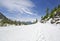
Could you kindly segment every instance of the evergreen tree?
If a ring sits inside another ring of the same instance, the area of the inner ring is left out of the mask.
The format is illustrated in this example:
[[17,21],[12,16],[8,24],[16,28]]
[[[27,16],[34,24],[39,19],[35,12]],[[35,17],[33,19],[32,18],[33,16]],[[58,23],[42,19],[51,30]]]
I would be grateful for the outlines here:
[[49,8],[47,8],[46,10],[46,14],[43,18],[42,16],[42,20],[44,20],[48,18],[49,14]]
[[60,8],[60,5],[58,5],[58,8]]
[[54,11],[55,13],[57,11],[57,7],[55,7],[52,11],[51,9],[50,17],[51,19],[54,15]]

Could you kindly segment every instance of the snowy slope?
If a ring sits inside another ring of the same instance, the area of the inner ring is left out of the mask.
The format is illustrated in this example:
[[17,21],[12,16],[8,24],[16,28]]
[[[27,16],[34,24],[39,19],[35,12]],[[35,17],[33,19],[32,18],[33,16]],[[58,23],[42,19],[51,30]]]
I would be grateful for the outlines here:
[[44,24],[38,22],[38,23],[30,25],[26,25],[25,27],[25,25],[21,26],[12,26],[4,27],[0,27],[0,41],[60,41],[60,26],[58,25],[54,25],[46,23]]

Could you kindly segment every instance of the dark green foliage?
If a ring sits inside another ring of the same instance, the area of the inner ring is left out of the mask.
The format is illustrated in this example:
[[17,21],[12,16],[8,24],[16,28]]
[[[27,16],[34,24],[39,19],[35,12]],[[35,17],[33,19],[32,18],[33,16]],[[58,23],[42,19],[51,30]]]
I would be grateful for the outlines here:
[[47,19],[49,16],[49,19],[53,17],[54,16],[54,12],[60,12],[60,6],[59,4],[57,8],[56,6],[53,10],[52,9],[49,15],[49,9],[47,7],[46,14],[42,19],[43,20]]
[[47,19],[49,15],[49,8],[47,8],[46,11],[46,15],[43,17],[41,17],[43,21],[44,20]]
[[11,25],[15,24],[13,25],[21,25],[21,22],[17,21],[13,21],[8,19],[3,19],[0,23],[3,25],[7,24],[6,25],[8,24]]
[[[33,22],[34,23],[30,22],[26,22],[14,21],[10,19],[9,19],[6,17],[1,13],[0,14],[0,19],[2,19],[0,22],[0,26],[4,26],[11,25],[27,25],[35,23]],[[37,20],[36,21],[37,23]]]
[[49,14],[49,8],[46,9],[46,14]]
[[60,5],[58,5],[58,8],[60,8]]
[[37,23],[39,21],[36,19],[35,23]]
[[57,7],[55,7],[52,11],[51,9],[50,17],[51,19],[54,15],[54,12],[57,11]]
[[48,14],[47,14],[41,19],[44,20],[47,18],[48,18]]
[[1,12],[0,14],[0,18],[1,22],[0,20],[0,26],[7,26],[7,24],[11,25],[15,24],[13,25],[21,25],[21,22],[19,21],[13,21],[4,16]]
[[[49,14],[49,9],[47,7],[46,14],[47,15],[40,17],[43,19],[40,19],[45,21],[45,19],[49,20],[49,19],[54,17],[55,13],[56,11],[56,13],[59,12],[60,12],[60,5],[59,5],[52,10],[51,11]],[[59,16],[60,16],[60,15],[59,14]],[[48,17],[49,17],[49,18],[48,19]]]
[[26,22],[21,22],[22,25],[28,25],[28,23]]
[[0,11],[0,19],[2,19],[6,18]]

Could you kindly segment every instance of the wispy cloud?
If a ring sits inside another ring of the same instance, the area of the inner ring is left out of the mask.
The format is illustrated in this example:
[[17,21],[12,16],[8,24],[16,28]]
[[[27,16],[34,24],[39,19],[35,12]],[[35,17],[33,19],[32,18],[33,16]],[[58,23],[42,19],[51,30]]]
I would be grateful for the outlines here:
[[9,10],[7,11],[10,11],[11,12],[16,10],[17,11],[23,14],[24,13],[32,15],[34,15],[31,9],[29,8],[32,8],[36,5],[32,4],[34,3],[30,1],[32,0],[0,0],[0,4],[2,4],[0,6],[3,6]]

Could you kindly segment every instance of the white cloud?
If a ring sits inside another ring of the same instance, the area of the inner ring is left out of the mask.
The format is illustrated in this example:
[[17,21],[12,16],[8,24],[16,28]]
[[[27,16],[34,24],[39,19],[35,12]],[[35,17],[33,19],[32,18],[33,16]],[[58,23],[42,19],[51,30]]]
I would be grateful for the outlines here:
[[0,6],[3,6],[8,9],[8,11],[12,12],[13,11],[15,10],[21,12],[19,13],[23,13],[32,14],[33,16],[33,11],[32,13],[31,9],[28,9],[34,7],[35,5],[29,0],[0,0],[1,5]]

